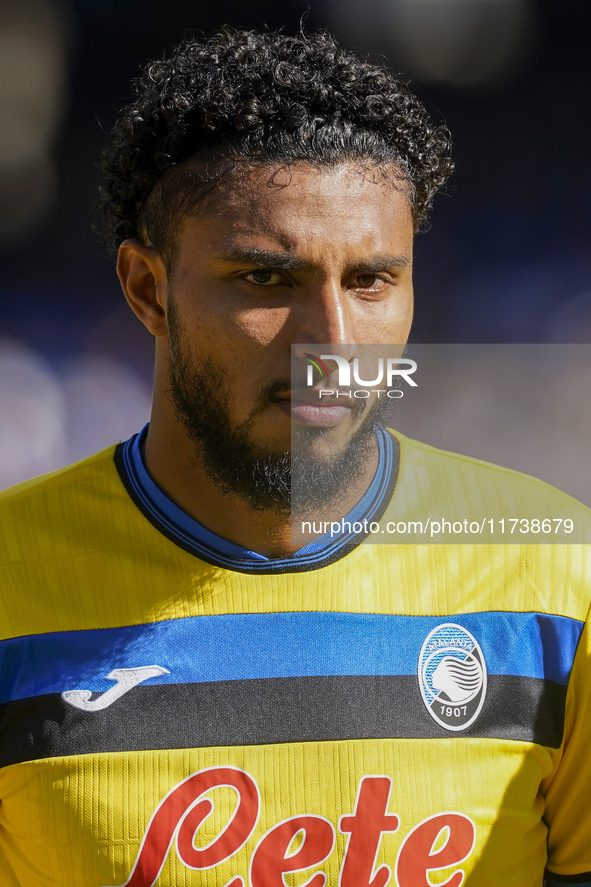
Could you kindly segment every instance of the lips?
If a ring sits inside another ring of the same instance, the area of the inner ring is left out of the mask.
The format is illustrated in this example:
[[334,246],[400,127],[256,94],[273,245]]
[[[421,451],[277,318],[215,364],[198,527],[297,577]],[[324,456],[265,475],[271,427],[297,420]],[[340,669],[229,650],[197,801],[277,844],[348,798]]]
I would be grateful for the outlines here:
[[294,421],[298,424],[310,427],[334,427],[350,416],[353,403],[348,396],[338,397],[332,395],[320,398],[319,390],[314,390],[303,392],[294,392],[291,398],[287,399],[279,398],[275,401],[276,405]]

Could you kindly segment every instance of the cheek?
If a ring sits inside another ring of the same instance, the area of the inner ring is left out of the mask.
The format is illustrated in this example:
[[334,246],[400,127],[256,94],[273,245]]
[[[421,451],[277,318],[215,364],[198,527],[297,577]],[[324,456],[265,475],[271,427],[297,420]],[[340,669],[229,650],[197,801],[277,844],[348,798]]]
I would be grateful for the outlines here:
[[412,289],[411,289],[403,303],[400,307],[400,320],[406,332],[406,336],[410,332],[410,328],[412,323],[414,311],[414,295]]
[[393,300],[392,307],[393,311],[392,318],[394,323],[402,328],[410,327],[412,321],[414,306],[414,297],[412,284],[401,288],[399,298]]
[[407,291],[402,292],[385,307],[383,303],[377,306],[372,312],[361,317],[356,325],[356,338],[358,343],[373,344],[403,344],[407,341],[412,323],[413,313],[413,295],[412,288]]
[[252,309],[238,314],[232,321],[232,326],[236,334],[240,336],[244,343],[257,348],[263,347],[271,344],[287,325],[290,314],[288,307],[280,307],[273,309]]

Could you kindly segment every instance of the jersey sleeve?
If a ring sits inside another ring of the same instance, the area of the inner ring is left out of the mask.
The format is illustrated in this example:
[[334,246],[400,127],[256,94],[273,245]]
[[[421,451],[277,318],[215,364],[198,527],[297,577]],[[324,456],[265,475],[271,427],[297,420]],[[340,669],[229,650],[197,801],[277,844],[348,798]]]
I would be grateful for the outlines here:
[[544,817],[548,827],[548,848],[547,883],[548,887],[566,883],[591,884],[591,659],[591,634],[590,617],[588,613],[575,658],[569,682],[566,703],[564,737],[560,756],[552,773],[542,786],[546,801]]

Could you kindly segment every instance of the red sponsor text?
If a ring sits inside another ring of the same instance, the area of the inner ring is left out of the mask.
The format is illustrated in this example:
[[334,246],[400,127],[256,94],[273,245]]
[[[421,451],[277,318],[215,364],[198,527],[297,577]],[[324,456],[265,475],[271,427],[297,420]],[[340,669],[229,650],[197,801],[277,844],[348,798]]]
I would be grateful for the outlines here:
[[[173,843],[179,859],[187,868],[202,871],[225,863],[243,847],[255,831],[261,808],[259,789],[253,777],[245,771],[231,766],[220,766],[197,771],[172,788],[158,806],[151,817],[130,875],[121,887],[155,887]],[[388,864],[376,865],[382,835],[399,831],[401,824],[398,814],[388,812],[392,787],[391,776],[367,775],[359,781],[354,812],[340,816],[338,829],[347,839],[337,887],[432,887],[428,872],[457,867],[471,855],[475,841],[475,826],[471,818],[459,812],[448,811],[432,815],[415,825],[402,841],[394,862],[394,877]],[[334,851],[336,835],[335,826],[323,816],[302,814],[284,820],[270,828],[258,841],[250,857],[249,874],[250,887],[285,887],[284,875],[315,868],[325,863]],[[204,795],[217,787],[230,787],[237,793],[237,804],[229,821],[217,836],[204,847],[195,846],[196,834],[213,810],[214,802]],[[321,870],[311,874],[305,887],[326,887],[327,875]],[[449,887],[460,887],[465,877],[464,869],[457,868],[444,883]],[[238,873],[224,887],[245,887],[245,878]]]

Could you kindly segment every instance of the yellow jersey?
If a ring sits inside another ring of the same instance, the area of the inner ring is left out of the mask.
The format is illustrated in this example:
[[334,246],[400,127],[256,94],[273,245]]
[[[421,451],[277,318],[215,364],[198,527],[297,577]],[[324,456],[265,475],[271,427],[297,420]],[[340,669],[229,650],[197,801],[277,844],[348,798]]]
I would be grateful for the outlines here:
[[[273,560],[243,553],[199,527],[154,487],[142,465],[138,438],[67,468],[11,489],[0,496],[0,734],[0,884],[5,887],[411,887],[445,884],[454,887],[530,887],[591,882],[591,677],[588,614],[591,597],[591,567],[588,545],[359,543],[362,538],[308,546],[303,556]],[[384,432],[380,475],[364,511],[377,521],[400,513],[403,496],[436,489],[446,465],[490,491],[502,483],[529,485],[539,482]],[[588,520],[585,508],[568,500],[569,513]],[[466,494],[446,489],[440,497]]]

